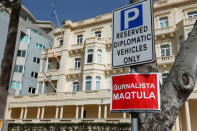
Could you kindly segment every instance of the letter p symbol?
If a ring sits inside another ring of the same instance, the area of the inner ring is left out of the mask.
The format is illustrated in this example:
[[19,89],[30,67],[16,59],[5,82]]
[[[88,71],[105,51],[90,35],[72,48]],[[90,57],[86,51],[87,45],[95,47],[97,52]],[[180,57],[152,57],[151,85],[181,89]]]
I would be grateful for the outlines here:
[[129,8],[126,9],[121,11],[121,31],[132,28],[140,26],[143,24],[142,11],[142,4]]

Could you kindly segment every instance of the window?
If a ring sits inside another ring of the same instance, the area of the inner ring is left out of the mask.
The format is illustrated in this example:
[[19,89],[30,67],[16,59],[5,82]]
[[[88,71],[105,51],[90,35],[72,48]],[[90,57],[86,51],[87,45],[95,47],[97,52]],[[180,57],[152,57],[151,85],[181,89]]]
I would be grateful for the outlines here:
[[87,76],[86,78],[86,82],[85,89],[87,91],[91,90],[91,83],[92,77],[91,76]]
[[16,89],[20,90],[18,89],[20,89],[20,85],[21,83],[16,81],[12,81],[11,84],[11,88]]
[[20,42],[27,43],[29,43],[29,36],[25,34],[22,32],[21,33]]
[[168,73],[163,73],[162,76],[162,83],[165,83],[168,75]]
[[83,43],[83,35],[78,35],[77,38],[77,44]]
[[22,73],[23,71],[23,66],[21,65],[15,65],[14,70],[14,72],[17,72]]
[[31,72],[31,77],[33,78],[37,78],[38,77],[38,73],[36,72]]
[[75,68],[79,68],[80,66],[80,64],[81,58],[75,58]]
[[35,57],[33,58],[33,62],[34,62],[39,64],[40,62],[40,58]]
[[160,23],[160,28],[164,28],[168,27],[168,17],[163,17],[159,19]]
[[51,69],[51,63],[48,63],[48,69]]
[[194,12],[189,12],[188,14],[188,18],[192,18],[197,17],[197,11],[192,11]]
[[87,63],[91,63],[93,60],[93,49],[90,49],[88,50]]
[[32,94],[35,94],[36,90],[36,88],[30,87],[29,86],[28,92]]
[[63,44],[63,40],[60,40],[59,42],[61,47]]
[[164,44],[166,45],[162,45],[160,46],[161,50],[161,56],[170,56],[170,45],[168,44]]
[[101,64],[102,62],[102,51],[103,50],[99,49],[97,51],[97,63]]
[[74,82],[73,85],[73,92],[75,92],[79,91],[79,82]]
[[36,48],[41,50],[45,49],[45,46],[41,45],[43,44],[36,43],[35,49]]
[[96,76],[96,90],[100,90],[100,82],[101,84],[100,80],[101,82],[101,77],[100,76]]
[[20,57],[25,57],[26,55],[26,51],[24,50],[18,50],[17,56]]
[[83,118],[86,118],[87,116],[87,111],[85,109],[83,112]]
[[101,31],[96,31],[95,33],[95,37],[101,37]]

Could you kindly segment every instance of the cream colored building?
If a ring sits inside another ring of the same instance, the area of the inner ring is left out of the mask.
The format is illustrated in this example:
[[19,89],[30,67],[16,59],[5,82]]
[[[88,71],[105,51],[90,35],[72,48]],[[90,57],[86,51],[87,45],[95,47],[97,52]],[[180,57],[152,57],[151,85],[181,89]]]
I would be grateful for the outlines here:
[[[48,123],[53,122],[130,122],[130,113],[110,113],[109,107],[110,105],[110,76],[129,72],[129,68],[111,69],[111,53],[112,19],[112,13],[97,16],[93,18],[83,20],[75,22],[69,20],[65,21],[61,28],[57,29],[54,33],[54,49],[60,61],[60,66],[56,59],[52,57],[52,53],[50,49],[42,51],[42,59],[40,72],[38,78],[39,82],[37,86],[43,90],[29,96],[8,97],[6,120],[11,123],[37,123],[44,122]],[[197,18],[197,0],[158,0],[154,5],[155,42],[155,46],[158,66],[161,82],[164,82],[173,64],[176,55],[183,42],[187,37],[192,28],[194,23]],[[178,131],[193,131],[197,130],[197,102],[197,90],[195,89],[182,109],[174,127],[173,130]],[[49,81],[45,78],[44,71],[48,77]]]

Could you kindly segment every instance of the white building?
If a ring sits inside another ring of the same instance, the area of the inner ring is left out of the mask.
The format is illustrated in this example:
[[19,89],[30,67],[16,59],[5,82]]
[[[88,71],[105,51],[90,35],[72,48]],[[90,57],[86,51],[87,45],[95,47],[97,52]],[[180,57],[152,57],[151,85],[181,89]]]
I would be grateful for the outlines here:
[[[36,123],[41,122],[45,123],[60,122],[102,122],[130,122],[130,113],[110,113],[109,109],[110,103],[110,75],[128,73],[130,68],[111,69],[111,47],[112,25],[112,13],[97,16],[93,18],[83,20],[75,22],[68,20],[64,23],[62,27],[58,29],[54,32],[54,48],[60,62],[60,66],[55,58],[52,57],[52,53],[50,49],[47,49],[42,52],[42,62],[50,63],[45,65],[45,73],[48,75],[49,82],[41,71],[38,76],[39,82],[37,86],[42,88],[42,93],[48,88],[48,93],[44,94],[38,94],[29,96],[9,97],[8,100],[6,116],[6,120],[11,123]],[[193,0],[160,0],[154,3],[155,42],[155,46],[158,66],[161,82],[164,82],[172,66],[179,49],[193,27],[195,20],[197,20],[197,1]],[[196,121],[197,121],[197,110],[196,102],[197,96],[195,88],[179,115],[173,130],[180,131],[193,131],[197,129]],[[51,86],[54,85],[55,89]]]

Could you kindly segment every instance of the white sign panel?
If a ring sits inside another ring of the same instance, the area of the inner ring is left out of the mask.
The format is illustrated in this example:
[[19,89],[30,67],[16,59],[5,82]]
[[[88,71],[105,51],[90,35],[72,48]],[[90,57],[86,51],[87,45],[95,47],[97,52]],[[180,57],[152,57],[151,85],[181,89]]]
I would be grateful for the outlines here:
[[152,0],[144,0],[144,1],[125,7],[118,9],[113,12],[113,24],[112,45],[112,68],[115,68],[122,67],[147,63],[154,61],[154,34],[152,6]]

